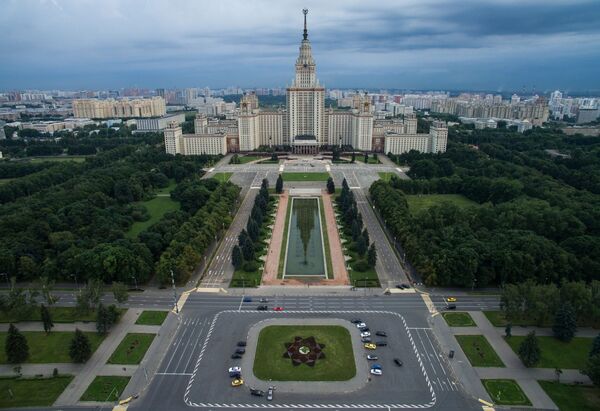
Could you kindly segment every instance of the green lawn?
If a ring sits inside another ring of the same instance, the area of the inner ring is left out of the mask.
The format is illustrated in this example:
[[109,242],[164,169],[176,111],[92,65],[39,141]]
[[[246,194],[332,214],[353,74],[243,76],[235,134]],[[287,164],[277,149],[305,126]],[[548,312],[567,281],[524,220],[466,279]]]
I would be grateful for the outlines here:
[[266,157],[259,156],[247,155],[243,156],[239,156],[240,164],[245,164],[254,161],[259,160]]
[[393,176],[396,175],[395,173],[391,172],[379,172],[378,174],[381,180],[382,180],[386,182],[390,182]]
[[[347,381],[356,375],[355,363],[350,335],[346,328],[339,326],[268,326],[261,331],[259,336],[253,370],[256,377],[262,380],[285,381]],[[285,344],[293,342],[296,335],[305,338],[313,336],[319,344],[324,344],[323,351],[325,357],[317,360],[313,368],[304,364],[294,366],[291,359],[282,357],[286,350]]]
[[540,385],[561,411],[595,411],[600,410],[600,388],[589,386],[562,384],[552,381],[537,381]]
[[531,403],[516,381],[511,379],[488,379],[486,380],[481,380],[484,386],[490,395],[494,403],[502,405],[515,405],[530,406]]
[[0,378],[0,408],[27,407],[50,407],[69,384],[74,376],[59,376],[51,378]]
[[148,310],[142,312],[134,324],[145,325],[162,325],[168,314],[168,311],[158,311]]
[[[371,154],[370,156],[369,154],[368,163],[369,164],[380,164],[380,162],[378,159],[374,159]],[[355,157],[355,161],[358,162],[365,163],[364,158],[364,154],[362,155],[358,154]]]
[[[26,337],[29,348],[29,358],[25,363],[35,363],[39,364],[46,363],[70,363],[71,359],[69,355],[69,346],[75,332],[52,332],[48,335],[44,332],[23,331],[22,334]],[[96,350],[105,337],[93,332],[84,332],[89,339],[92,347],[92,353]],[[0,363],[6,364],[5,341],[8,332],[0,332]]]
[[96,376],[80,399],[80,401],[111,402],[117,401],[129,382],[130,378],[129,376]]
[[124,338],[108,360],[108,363],[113,364],[139,364],[143,358],[145,354],[155,337],[155,334],[143,333],[128,333]]
[[455,337],[473,367],[504,367],[504,365],[487,340],[484,335],[456,335]]
[[234,174],[231,172],[216,172],[218,173],[213,173],[215,174],[211,177],[222,183],[225,182],[229,181],[230,177]]
[[[497,327],[505,327],[508,322],[505,317],[504,313],[501,311],[484,311],[484,314],[492,324]],[[535,321],[529,318],[525,317],[526,318],[520,318],[514,319],[511,322],[513,326],[534,326],[538,325]],[[600,328],[600,322],[593,323],[588,317],[578,319],[578,327],[591,327],[596,329]],[[552,327],[553,323],[553,319],[548,319],[548,321],[540,325],[543,327]]]
[[[346,265],[350,265],[350,269],[348,272],[351,284],[356,287],[379,287],[380,284],[377,273],[374,267],[370,267],[365,271],[359,271],[355,268],[360,258],[358,254],[355,250],[355,245],[349,232],[350,228],[345,226],[340,231],[340,238],[346,240],[346,242],[342,244],[342,253],[351,257],[351,260],[346,261]],[[341,225],[344,225],[343,220]]]
[[[568,344],[550,336],[539,336],[537,337],[541,352],[540,362],[535,367],[543,368],[580,369],[584,367],[590,351],[593,339],[584,337],[576,337]],[[525,336],[513,336],[505,339],[516,354],[519,347]]]
[[176,188],[177,184],[175,180],[174,179],[170,179],[169,181],[169,185],[168,186],[163,188],[159,188],[156,192],[156,194],[168,194],[170,193]]
[[470,206],[476,206],[476,203],[459,194],[430,194],[428,195],[406,195],[406,197],[411,213],[415,214],[422,210],[427,209],[435,205],[446,203],[451,203],[462,208]]
[[158,196],[150,200],[139,203],[144,206],[145,206],[150,216],[149,220],[134,222],[130,229],[126,234],[126,237],[131,238],[135,238],[143,231],[161,219],[168,212],[179,210],[180,206],[179,202],[172,200],[170,196]]
[[326,181],[330,176],[330,174],[326,172],[309,172],[305,173],[299,172],[283,172],[282,177],[283,181]]
[[477,326],[469,313],[463,312],[443,312],[443,318],[445,319],[449,326],[454,327],[472,327]]
[[[53,322],[56,323],[72,323],[77,321],[86,322],[96,322],[96,314],[95,310],[92,310],[88,313],[82,314],[74,307],[63,307],[53,306],[49,308]],[[7,323],[11,322],[16,323],[22,321],[41,321],[40,309],[33,309],[27,316],[20,318],[9,317],[6,313],[0,311],[0,323]],[[119,308],[118,310],[122,313],[127,310]]]

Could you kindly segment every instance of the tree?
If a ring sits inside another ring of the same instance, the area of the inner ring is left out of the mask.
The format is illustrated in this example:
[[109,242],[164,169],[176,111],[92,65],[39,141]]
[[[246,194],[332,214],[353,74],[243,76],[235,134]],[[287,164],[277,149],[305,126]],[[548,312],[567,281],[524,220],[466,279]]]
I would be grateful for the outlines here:
[[368,246],[364,238],[365,237],[359,236],[358,241],[357,239],[356,246],[357,252],[361,257],[365,255]]
[[128,290],[127,286],[123,283],[119,282],[113,282],[111,289],[114,297],[117,302],[122,304],[123,303],[127,301],[129,297]]
[[507,338],[510,338],[512,335],[512,325],[509,321],[506,325],[505,330],[505,334]]
[[589,354],[589,357],[591,357],[595,355],[599,355],[600,353],[600,334],[598,334],[594,339],[592,345],[592,347]]
[[574,311],[572,307],[569,303],[563,303],[559,308],[555,316],[553,327],[553,333],[556,338],[562,341],[567,342],[571,341],[574,336],[576,332],[577,327],[575,315]]
[[252,219],[250,219],[247,226],[247,231],[249,236],[252,241],[257,241],[259,237],[260,233],[260,229],[256,221]]
[[367,164],[369,159],[369,154],[366,152],[365,151],[364,158],[364,163]]
[[274,151],[271,155],[271,161],[278,161],[278,156]]
[[239,246],[235,245],[232,250],[232,263],[236,270],[238,270],[242,267],[243,263],[243,259],[242,252]]
[[[366,228],[364,228],[361,235],[365,238],[366,243],[368,244],[370,243],[370,239],[368,231]],[[360,223],[359,224],[360,226]]]
[[51,316],[50,312],[47,307],[43,304],[41,304],[40,309],[41,313],[41,317],[43,324],[44,329],[47,334],[50,333],[50,332],[54,325]]
[[329,194],[331,194],[335,193],[335,185],[332,177],[329,177],[327,181],[327,189]]
[[283,181],[282,176],[283,175],[279,174],[276,183],[275,190],[277,194],[281,194],[283,191]]
[[6,337],[5,344],[5,350],[7,362],[11,364],[17,364],[25,362],[29,356],[29,349],[27,341],[24,335],[11,323]]
[[244,242],[244,243],[242,247],[242,251],[243,255],[245,261],[250,261],[254,260],[255,256],[255,252],[254,247],[252,241],[249,239]]
[[50,280],[47,276],[44,276],[39,279],[39,287],[41,291],[42,296],[48,305],[50,306],[56,303],[59,299],[59,297],[54,296],[52,293],[55,284],[54,280]]
[[352,152],[351,161],[353,163],[355,163],[356,159],[355,153],[354,151]]
[[595,354],[597,355],[592,356],[588,359],[584,368],[581,372],[586,375],[591,379],[593,384],[600,387],[600,354]]
[[90,357],[92,353],[90,341],[86,335],[78,329],[76,329],[73,337],[70,344],[69,351],[70,357],[74,363],[83,363],[87,361]]
[[353,218],[349,218],[350,221],[352,221],[351,229],[353,242],[354,241],[358,241],[359,237],[361,237],[360,225],[359,224],[357,220]]
[[369,248],[367,256],[367,261],[370,267],[375,267],[377,259],[377,253],[376,248],[374,243],[372,243]]
[[532,367],[536,365],[539,361],[541,353],[535,331],[531,331],[526,337],[520,345],[518,350],[518,354],[521,360],[526,367]]
[[99,304],[96,314],[96,327],[98,334],[102,335],[106,334],[109,328],[109,321],[108,312],[106,308],[105,308],[103,304]]

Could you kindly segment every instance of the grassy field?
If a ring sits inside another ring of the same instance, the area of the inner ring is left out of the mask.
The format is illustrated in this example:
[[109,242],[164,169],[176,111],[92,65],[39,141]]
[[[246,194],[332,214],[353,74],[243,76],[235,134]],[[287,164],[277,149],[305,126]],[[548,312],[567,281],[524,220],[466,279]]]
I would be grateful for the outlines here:
[[155,337],[155,334],[143,333],[128,333],[123,339],[117,348],[109,358],[108,363],[113,364],[139,364],[143,358],[145,354]]
[[539,384],[561,411],[595,411],[600,410],[600,388],[596,387],[566,384],[562,384],[552,381],[538,381]]
[[110,402],[117,401],[129,382],[130,378],[129,376],[96,376],[83,395],[80,400],[85,401]]
[[473,367],[504,367],[503,363],[487,340],[484,335],[455,335],[456,338],[462,349]]
[[[33,379],[27,378],[0,378],[0,408],[27,407],[50,407],[69,384],[74,376],[59,376],[51,378],[37,378]],[[9,395],[9,389],[12,394],[12,396]]]
[[142,312],[134,324],[145,325],[162,325],[168,314],[168,311],[158,311],[148,310]]
[[516,381],[511,379],[488,379],[486,380],[481,380],[484,386],[490,395],[494,403],[502,405],[517,405],[530,406],[531,403]]
[[225,182],[229,181],[230,177],[234,174],[231,172],[217,172],[211,177],[222,183]]
[[442,315],[449,326],[454,327],[472,327],[476,326],[475,322],[469,314],[465,312],[444,312]]
[[459,194],[432,194],[428,195],[406,195],[406,197],[410,210],[412,214],[418,213],[419,211],[427,209],[435,205],[442,204],[446,202],[451,203],[461,208],[478,205],[478,204]]
[[[542,368],[579,369],[583,368],[590,352],[593,338],[575,337],[569,344],[550,336],[539,336],[537,337],[541,352],[540,362],[535,367]],[[525,336],[513,336],[505,339],[516,354],[519,347]]]
[[330,174],[326,172],[309,172],[305,173],[299,172],[283,172],[282,177],[283,181],[290,181],[288,182],[297,181],[326,181],[330,176]]
[[[69,355],[69,346],[75,332],[52,332],[48,335],[44,332],[23,331],[22,334],[26,337],[29,348],[29,359],[25,362],[34,364],[53,363],[70,363],[71,359]],[[84,334],[89,338],[93,353],[96,350],[105,337],[93,332],[85,332]],[[6,364],[5,341],[8,332],[0,332],[0,363]]]
[[176,188],[177,184],[175,180],[174,179],[170,179],[169,181],[169,185],[168,186],[163,188],[159,188],[156,192],[156,194],[169,194]]
[[[497,327],[505,327],[508,322],[505,317],[504,313],[501,311],[484,311],[484,314],[492,324]],[[536,322],[529,318],[519,318],[512,321],[511,322],[513,326],[537,326]],[[600,322],[593,323],[588,317],[578,319],[578,327],[591,327],[596,329],[600,328]],[[553,319],[548,319],[548,321],[541,324],[540,326],[545,327],[552,327],[553,323]]]
[[241,164],[245,164],[254,161],[259,160],[266,157],[259,156],[247,155],[243,156],[239,156],[240,165]]
[[[52,319],[54,323],[72,323],[77,321],[86,322],[96,322],[96,314],[95,310],[92,310],[88,313],[81,313],[74,307],[60,307],[54,306],[52,307],[48,307],[51,314]],[[16,318],[7,316],[5,312],[0,312],[0,323],[8,323],[10,322],[17,323],[21,321],[41,321],[40,309],[34,309],[25,318]],[[118,309],[121,313],[125,312],[125,309]]]
[[378,174],[381,180],[387,182],[391,181],[392,176],[396,175],[395,173],[391,172],[379,172]]
[[150,200],[138,203],[145,206],[150,217],[147,221],[138,221],[134,223],[126,234],[126,237],[131,238],[135,238],[143,231],[161,219],[168,212],[179,210],[180,206],[179,202],[172,200],[170,196],[158,196]]
[[[356,373],[355,363],[350,335],[346,328],[339,326],[268,326],[261,331],[259,336],[253,370],[256,377],[262,380],[287,381],[345,381],[354,377]],[[305,338],[312,336],[316,339],[317,343],[324,344],[323,350],[325,357],[317,360],[313,368],[304,364],[294,367],[291,359],[283,357],[285,350],[285,343],[293,343],[295,335]]]
[[327,221],[326,223],[323,201],[322,197],[319,197],[320,214],[321,222],[321,229],[323,234],[323,238],[325,254],[325,259],[327,270],[327,279],[334,279],[330,248],[330,244],[328,236],[327,227]]
[[[370,156],[369,154],[368,163],[369,164],[378,164],[382,163],[377,159],[374,159],[371,154]],[[358,162],[365,163],[364,159],[364,155],[357,154],[355,157],[355,161]]]

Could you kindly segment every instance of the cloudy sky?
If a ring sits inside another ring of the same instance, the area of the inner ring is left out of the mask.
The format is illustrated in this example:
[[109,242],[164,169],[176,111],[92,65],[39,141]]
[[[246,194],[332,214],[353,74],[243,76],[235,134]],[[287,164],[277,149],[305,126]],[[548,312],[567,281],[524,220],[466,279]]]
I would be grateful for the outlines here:
[[274,87],[287,85],[293,76],[293,67],[302,33],[302,8],[309,8],[309,32],[320,80],[328,87],[427,89],[530,90],[600,90],[600,0],[303,0],[0,0],[0,89],[43,88],[86,89],[131,87],[222,87],[233,85],[244,87]]

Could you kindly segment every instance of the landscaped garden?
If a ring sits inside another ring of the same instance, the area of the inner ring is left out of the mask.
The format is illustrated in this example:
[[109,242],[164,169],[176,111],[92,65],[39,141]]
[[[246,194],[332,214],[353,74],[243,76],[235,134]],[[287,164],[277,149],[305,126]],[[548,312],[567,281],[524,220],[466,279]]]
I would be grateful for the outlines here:
[[387,182],[391,181],[392,177],[396,174],[392,172],[379,172],[378,174],[381,180]]
[[69,384],[74,376],[58,376],[50,378],[24,378],[4,377],[0,378],[0,408],[25,407],[50,407]]
[[455,337],[473,367],[504,367],[503,363],[487,340],[483,335],[456,335]]
[[454,327],[472,327],[477,326],[469,313],[463,312],[446,312],[442,314],[445,320],[449,326]]
[[214,173],[212,177],[213,178],[222,183],[225,182],[229,181],[230,177],[234,174],[231,172],[216,172],[218,173]]
[[502,405],[525,406],[530,406],[531,403],[516,381],[511,379],[484,379],[482,382],[487,391],[490,395],[494,403]]
[[140,363],[155,337],[155,334],[143,333],[128,333],[108,360],[108,363],[113,364],[138,364]]
[[179,210],[180,206],[179,202],[175,201],[168,195],[157,196],[149,200],[139,203],[141,205],[145,207],[149,216],[148,220],[134,222],[130,229],[125,235],[129,238],[135,238],[140,233],[159,221],[166,213],[173,211]]
[[326,181],[330,177],[329,173],[325,172],[309,172],[305,173],[301,172],[284,172],[281,174],[284,181],[292,182],[295,181]]
[[168,311],[161,311],[147,310],[142,312],[136,320],[135,324],[142,325],[155,325],[157,326],[162,325],[168,314]]
[[286,381],[346,381],[356,376],[356,368],[350,334],[346,328],[339,326],[266,326],[259,335],[253,369],[255,376],[261,380]]
[[[536,366],[537,368],[581,369],[585,366],[592,344],[593,338],[577,337],[573,338],[570,342],[564,342],[550,336],[536,336],[541,352],[540,359]],[[518,354],[519,346],[526,337],[524,336],[512,336],[505,339],[514,352]]]
[[96,376],[83,395],[80,400],[83,401],[110,402],[117,401],[129,382],[130,378],[129,376]]
[[563,384],[553,381],[538,381],[539,384],[561,411],[596,411],[600,409],[600,387],[567,384]]

